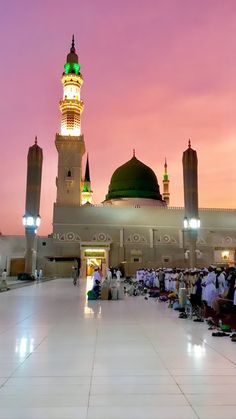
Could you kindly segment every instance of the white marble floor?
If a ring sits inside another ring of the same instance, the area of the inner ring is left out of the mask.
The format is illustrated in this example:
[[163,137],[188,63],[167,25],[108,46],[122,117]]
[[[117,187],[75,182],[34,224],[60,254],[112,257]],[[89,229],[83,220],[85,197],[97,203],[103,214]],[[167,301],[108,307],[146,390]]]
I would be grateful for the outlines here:
[[150,299],[146,301],[141,297],[129,297],[122,301],[96,301],[86,302],[85,293],[85,279],[80,287],[73,287],[71,279],[60,279],[17,289],[0,294],[0,419],[155,419],[159,418],[188,419],[194,418],[215,419],[236,419],[236,344],[231,342],[229,338],[213,338],[206,324],[178,319],[178,313],[168,308],[166,303],[159,303]]

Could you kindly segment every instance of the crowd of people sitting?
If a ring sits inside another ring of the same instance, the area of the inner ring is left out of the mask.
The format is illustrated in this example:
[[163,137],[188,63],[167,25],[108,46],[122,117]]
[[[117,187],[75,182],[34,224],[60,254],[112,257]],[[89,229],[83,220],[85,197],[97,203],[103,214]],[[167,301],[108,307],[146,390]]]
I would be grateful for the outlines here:
[[[199,269],[190,269],[186,270],[182,269],[139,269],[136,273],[136,281],[141,282],[149,289],[150,296],[158,296],[161,301],[169,301],[169,305],[177,310],[181,311],[179,317],[183,319],[195,316],[194,321],[204,321],[204,318],[210,318],[210,328],[222,327],[222,319],[227,320],[228,325],[224,324],[223,330],[213,332],[213,336],[225,336],[224,329],[230,330],[236,327],[236,269],[233,267],[228,268],[216,267],[211,265],[207,268]],[[236,335],[230,339],[236,342]]]
[[[124,289],[122,289],[121,285],[122,271],[118,268],[108,268],[105,278],[103,278],[101,270],[97,267],[95,267],[92,277],[93,282],[93,286],[91,290],[87,294],[89,300],[100,299],[100,298],[105,299],[114,299],[123,298],[124,293]],[[104,296],[106,293],[107,297],[105,298],[102,297],[102,289],[104,292]]]
[[[147,300],[149,295],[149,297],[155,297],[160,301],[168,301],[170,307],[180,311],[179,317],[183,319],[191,318],[195,321],[203,321],[208,318],[211,328],[222,328],[216,332],[213,332],[213,336],[224,336],[228,325],[228,331],[236,328],[236,269],[232,267],[227,268],[210,266],[208,268],[196,269],[161,268],[157,269],[138,269],[134,277],[129,279],[124,278],[123,274],[119,268],[114,269],[110,268],[107,270],[106,277],[102,281],[102,275],[98,268],[95,268],[93,275],[93,289],[88,292],[88,299],[97,299],[101,298],[101,288],[110,290],[108,299],[119,299],[117,292],[121,294],[123,299],[123,292],[132,295],[144,295]],[[231,340],[236,341],[236,333]]]

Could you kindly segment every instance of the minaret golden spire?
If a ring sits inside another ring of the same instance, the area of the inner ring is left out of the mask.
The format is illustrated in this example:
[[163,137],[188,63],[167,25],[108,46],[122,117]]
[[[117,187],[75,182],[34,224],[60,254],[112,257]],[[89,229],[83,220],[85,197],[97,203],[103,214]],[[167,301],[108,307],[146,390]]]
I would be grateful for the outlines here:
[[75,47],[74,34],[72,36],[72,43],[71,47],[70,52],[75,52]]

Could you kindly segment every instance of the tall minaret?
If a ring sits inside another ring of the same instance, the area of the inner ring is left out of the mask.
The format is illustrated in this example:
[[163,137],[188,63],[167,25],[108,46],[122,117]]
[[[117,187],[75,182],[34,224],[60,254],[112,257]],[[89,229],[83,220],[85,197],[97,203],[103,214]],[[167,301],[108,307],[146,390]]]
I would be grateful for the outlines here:
[[63,98],[60,102],[61,118],[61,129],[60,134],[56,134],[56,138],[55,142],[58,153],[58,174],[56,180],[57,192],[56,205],[63,206],[79,206],[81,203],[81,185],[82,177],[81,175],[82,157],[85,151],[84,137],[81,133],[81,115],[84,105],[80,97],[80,90],[83,83],[83,78],[80,72],[80,65],[78,61],[78,56],[75,49],[74,34],[72,40],[72,44],[64,68],[61,81],[63,86]]
[[34,269],[36,268],[36,245],[35,241],[37,229],[40,224],[40,218],[39,214],[40,204],[41,184],[42,170],[43,154],[42,149],[38,146],[37,141],[37,137],[35,137],[35,141],[34,145],[29,148],[27,160],[27,178],[26,195],[25,214],[23,217],[23,225],[25,226],[26,246],[25,267],[25,271],[29,273],[34,273]]
[[85,173],[84,179],[82,183],[82,205],[86,204],[87,203],[92,203],[92,198],[93,192],[91,189],[90,171],[89,166],[89,159],[87,154],[87,157]]
[[189,219],[199,219],[198,210],[198,162],[197,155],[196,151],[191,148],[191,142],[189,139],[188,148],[183,154],[183,169],[184,191],[185,217]]
[[188,249],[190,254],[189,261],[190,267],[196,266],[196,243],[198,234],[198,230],[200,227],[200,222],[198,210],[198,162],[197,155],[196,151],[191,148],[191,143],[189,139],[188,148],[183,154],[183,160],[182,158],[183,166],[184,194],[184,205],[185,209],[184,226],[185,238],[186,236],[185,245],[186,249]]
[[168,207],[169,205],[170,200],[169,185],[169,177],[167,169],[167,162],[165,157],[164,171],[163,178],[163,192],[162,196],[167,205]]

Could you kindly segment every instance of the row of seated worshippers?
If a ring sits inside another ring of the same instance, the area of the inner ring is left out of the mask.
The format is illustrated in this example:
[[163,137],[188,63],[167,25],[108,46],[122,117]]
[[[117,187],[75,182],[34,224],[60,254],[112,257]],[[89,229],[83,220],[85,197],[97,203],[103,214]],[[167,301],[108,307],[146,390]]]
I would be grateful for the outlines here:
[[234,267],[228,268],[215,267],[211,265],[209,268],[196,269],[191,269],[187,270],[175,268],[159,269],[139,269],[136,273],[136,279],[144,282],[146,286],[150,288],[155,287],[159,288],[161,292],[165,292],[172,298],[178,297],[181,292],[181,290],[186,289],[186,295],[198,295],[199,299],[205,302],[206,305],[214,310],[216,314],[220,314],[221,306],[228,306],[229,308],[234,305],[236,306],[236,296],[235,285],[236,271]]
[[190,312],[187,304],[184,308],[184,312],[180,313],[179,318],[185,319],[189,317],[189,313],[191,313],[190,318],[193,318],[192,313],[195,316],[194,321],[199,321],[203,322],[206,318],[210,330],[214,330],[212,336],[222,337],[223,336],[229,336],[232,342],[236,342],[236,272],[235,268],[230,268],[225,270],[211,266],[210,266],[205,274],[201,271],[196,275],[195,292],[188,297],[191,304],[191,308]]
[[175,268],[171,269],[172,268],[147,269],[142,268],[136,271],[136,281],[143,281],[146,286],[150,288],[155,287],[159,288],[163,293],[163,291],[170,292],[174,292],[178,291],[179,287],[184,283],[187,288],[191,291],[194,286],[195,282],[195,278],[198,272],[197,270],[187,270]]

